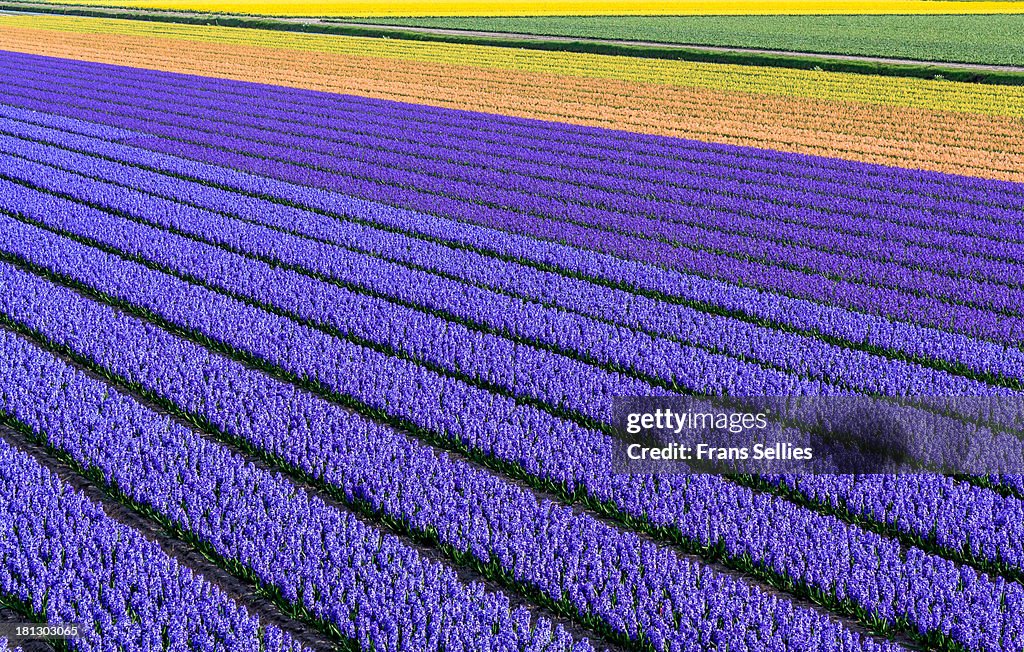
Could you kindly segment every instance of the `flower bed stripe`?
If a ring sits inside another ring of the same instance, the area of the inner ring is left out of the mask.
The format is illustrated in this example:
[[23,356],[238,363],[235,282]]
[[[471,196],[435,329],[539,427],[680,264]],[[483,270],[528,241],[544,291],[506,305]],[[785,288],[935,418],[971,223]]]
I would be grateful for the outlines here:
[[[101,506],[91,501],[0,437],[0,532],[4,562],[0,570],[0,600],[20,603],[32,616],[53,624],[77,624],[80,632],[74,648],[91,652],[111,645],[141,651],[185,647],[219,649],[238,647],[278,652],[304,652],[274,625],[263,625],[204,578],[183,567],[138,532],[108,517]],[[23,374],[40,368],[40,359],[19,359],[15,352],[26,345],[6,331],[0,331],[1,367],[24,364]],[[37,377],[38,391],[52,390],[54,377]],[[5,382],[0,390],[5,399],[16,389]],[[5,400],[0,413],[7,412]]]
[[[345,369],[351,354],[335,355],[322,347],[307,357],[297,358],[283,351],[311,346],[298,339],[293,345],[282,339],[282,333],[292,329],[271,314],[261,316],[267,327],[253,320],[258,314],[248,309],[232,310],[233,301],[219,297],[217,309],[201,307],[208,291],[173,280],[170,285],[155,285],[156,277],[143,281],[96,270],[89,281],[110,289],[114,279],[125,287],[117,293],[132,292],[134,302],[167,315],[175,312],[177,326],[202,332],[199,338],[258,353],[247,360],[275,360],[297,379],[313,373],[320,387],[387,382],[405,389],[394,391],[385,388],[358,390],[360,405],[384,395],[390,402],[370,409],[398,416],[404,427],[435,434],[529,472],[542,486],[587,500],[597,508],[621,505],[620,517],[630,518],[670,537],[701,541],[707,546],[723,546],[734,557],[787,559],[788,574],[800,581],[824,582],[812,595],[836,608],[869,619],[853,606],[859,601],[889,626],[905,632],[939,630],[924,637],[930,641],[949,641],[948,636],[959,637],[963,643],[983,650],[994,633],[992,615],[983,612],[1003,603],[1005,590],[1017,590],[1002,580],[987,586],[983,575],[968,581],[970,598],[981,610],[977,626],[989,634],[966,639],[956,631],[940,630],[945,601],[895,605],[892,594],[876,593],[856,566],[848,571],[858,580],[818,576],[817,568],[846,569],[841,559],[850,559],[845,537],[855,549],[867,545],[885,560],[882,582],[904,585],[898,595],[915,595],[912,583],[921,577],[936,577],[936,573],[923,568],[937,564],[941,575],[954,571],[959,587],[965,568],[845,525],[840,521],[801,510],[789,503],[707,476],[680,477],[677,482],[663,476],[655,489],[651,479],[611,475],[605,463],[610,440],[596,432],[584,432],[565,424],[551,429],[497,411],[502,399],[493,396],[478,408],[466,404],[445,406],[455,396],[452,390],[414,400],[415,406],[440,405],[439,409],[406,410],[399,399],[414,386],[426,390],[430,374],[420,369],[414,380],[365,360],[357,363],[360,369],[374,369],[365,376]],[[62,275],[92,268],[72,261],[66,252],[77,248],[69,243],[59,247],[31,246],[34,259],[48,251],[64,251],[46,264],[60,266]],[[788,543],[792,537],[778,535],[782,528],[806,528],[816,521],[824,530],[796,549]],[[505,426],[491,431],[475,420],[449,419],[445,415],[476,414],[483,411]],[[767,509],[771,526],[761,533],[745,515]],[[713,516],[693,509],[697,504],[708,508],[711,497],[724,502],[722,512]],[[1013,611],[999,616],[998,632],[1012,631],[1019,626],[1005,621]],[[168,299],[171,286],[187,292],[190,298]],[[218,318],[216,330],[204,326],[200,314]],[[735,532],[729,536],[717,529],[728,519]],[[829,601],[836,583],[843,587],[840,597]],[[922,592],[922,596],[948,595],[933,588]],[[28,233],[20,233],[14,244],[29,242]],[[300,337],[319,339],[315,332],[299,331]],[[265,338],[259,335],[266,328],[277,335]],[[914,609],[913,615],[896,615],[904,609]],[[787,512],[795,509],[807,516],[800,518]],[[143,299],[138,292],[153,293],[151,299]],[[885,595],[881,604],[875,603],[874,595]],[[704,480],[717,486],[704,490]],[[688,499],[685,494],[691,491],[699,492]]]
[[[510,610],[506,596],[486,592],[479,584],[464,585],[448,567],[423,559],[415,550],[309,495],[280,476],[245,463],[241,458],[50,355],[5,332],[0,332],[4,355],[0,361],[2,410],[53,448],[73,457],[83,468],[95,468],[104,482],[204,544],[206,550],[255,580],[275,588],[300,611],[335,628],[335,636],[382,649],[413,650],[440,646],[465,650],[590,650],[586,643],[576,643],[561,629],[552,630],[544,621],[532,622],[527,610]],[[252,545],[254,535],[267,545]]]
[[[729,143],[1010,180],[1024,181],[1024,157],[1019,153],[1020,118],[895,107],[849,101],[840,103],[767,94],[666,85],[472,66],[299,51],[238,44],[214,43],[110,34],[85,34],[3,26],[5,47],[13,50],[280,84],[467,109]],[[971,138],[970,134],[1006,133],[1011,142],[999,151],[992,151],[989,139]],[[941,133],[955,123],[958,128],[953,136]],[[838,114],[855,116],[851,121],[836,120]],[[643,109],[629,105],[642,99]]]
[[[1017,383],[1024,377],[1024,356],[1014,348],[987,343],[953,334],[897,323],[883,319],[673,273],[569,247],[369,203],[326,192],[211,165],[123,146],[118,153],[134,165],[151,166],[177,178],[192,179],[214,187],[241,191],[254,200],[270,200],[280,207],[301,207],[328,216],[367,224],[395,233],[409,233],[419,239],[450,244],[570,278],[631,293],[633,297],[619,292],[610,305],[622,305],[624,314],[635,312],[629,303],[654,298],[673,305],[686,304],[709,313],[824,339],[844,348],[866,351],[971,376],[976,374],[994,384]],[[128,132],[57,117],[38,115],[38,120],[64,129],[116,142],[132,136]],[[544,294],[544,302],[558,302],[559,291]],[[660,307],[643,311],[659,315]],[[657,317],[672,322],[671,314]],[[581,296],[577,290],[569,296]]]

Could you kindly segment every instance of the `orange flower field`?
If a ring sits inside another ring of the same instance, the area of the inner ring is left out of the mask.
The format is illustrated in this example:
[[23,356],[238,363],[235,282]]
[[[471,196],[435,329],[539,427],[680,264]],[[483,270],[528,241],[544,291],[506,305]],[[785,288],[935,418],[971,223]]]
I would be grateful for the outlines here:
[[[262,37],[263,45],[245,45],[246,30],[218,28],[242,40],[224,44],[190,36],[196,28],[162,28],[154,36],[123,34],[117,21],[104,21],[110,31],[57,30],[61,25],[74,26],[75,19],[56,19],[43,29],[23,27],[16,19],[0,18],[0,33],[7,49],[21,52],[257,82],[508,115],[834,157],[867,162],[1024,182],[1024,116],[1010,108],[986,108],[985,90],[969,84],[936,81],[928,90],[927,103],[941,106],[944,92],[954,108],[962,93],[977,93],[981,99],[955,111],[909,106],[905,97],[894,95],[889,104],[875,94],[860,101],[794,95],[792,89],[780,92],[710,88],[697,76],[656,83],[547,72],[523,71],[490,65],[468,65],[394,56],[387,41],[331,36],[331,40],[364,41],[370,56],[291,47],[270,47],[279,36]],[[472,61],[479,51],[493,51],[495,57],[507,56],[507,48],[467,47],[466,60]],[[459,46],[418,44],[420,48],[453,50]],[[858,76],[821,73],[825,77],[845,78]],[[281,39],[295,39],[297,35],[283,34]]]

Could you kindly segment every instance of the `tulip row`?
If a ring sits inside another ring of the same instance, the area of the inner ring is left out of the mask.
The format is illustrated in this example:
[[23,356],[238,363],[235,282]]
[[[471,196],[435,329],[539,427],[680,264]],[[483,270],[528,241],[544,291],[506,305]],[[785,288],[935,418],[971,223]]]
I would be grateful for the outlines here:
[[[634,641],[648,641],[655,649],[724,646],[737,650],[826,649],[872,650],[887,649],[829,622],[827,618],[709,569],[571,509],[538,498],[516,484],[507,483],[469,463],[450,458],[389,427],[378,425],[296,388],[205,350],[197,345],[0,263],[0,284],[9,288],[0,301],[6,318],[139,387],[179,407],[186,418],[201,421],[270,454],[386,517],[400,521],[422,536],[430,533],[478,566],[493,566],[501,576],[540,592],[552,602],[562,600],[583,618]],[[791,635],[814,629],[840,643],[833,649]],[[700,623],[708,618],[728,624],[713,634],[702,633]],[[745,637],[748,630],[766,632],[753,641]]]
[[[131,173],[118,168],[118,175],[131,174],[135,184],[148,184],[149,191],[192,202],[211,202],[208,208],[234,214],[247,205],[247,218],[355,249],[375,243],[372,253],[550,304],[640,330],[748,358],[859,389],[897,395],[934,391],[976,395],[987,393],[981,384],[954,384],[959,380],[917,365],[882,359],[847,348],[861,343],[895,357],[954,367],[996,378],[1024,380],[1024,356],[1008,348],[935,331],[896,324],[881,319],[677,275],[594,254],[382,206],[117,144],[131,134],[55,117],[42,122],[64,131],[54,131],[5,120],[0,127],[25,138],[40,139],[136,166]],[[814,337],[779,331],[709,313],[722,311],[813,335],[820,333],[843,341],[838,345],[826,344]],[[609,285],[651,291],[697,304],[702,311],[605,286]],[[460,247],[493,254],[486,257],[461,251],[427,245],[423,239],[450,242]],[[99,160],[78,158],[90,174],[109,174]],[[517,264],[499,265],[493,255],[559,271],[560,275]],[[296,210],[279,204],[302,206],[346,220]],[[597,285],[566,277],[577,274],[606,285]],[[384,230],[356,228],[352,219]],[[27,119],[22,113],[0,110],[0,114]],[[144,174],[139,167],[177,178]],[[187,184],[178,177],[198,180],[200,184]],[[259,200],[264,197],[276,198],[278,205]],[[417,237],[399,240],[405,232]]]
[[[288,180],[295,180],[416,209],[425,209],[483,225],[496,226],[554,241],[569,241],[585,247],[692,272],[702,276],[750,285],[823,303],[834,303],[930,326],[935,326],[1002,342],[1016,341],[1024,330],[1024,319],[1014,313],[1019,302],[1009,288],[948,279],[944,294],[959,303],[951,304],[939,297],[905,292],[901,286],[876,286],[804,268],[808,258],[779,267],[752,257],[754,252],[765,249],[763,242],[750,242],[750,252],[707,249],[697,245],[685,247],[531,213],[526,206],[516,206],[514,198],[495,203],[494,191],[443,178],[353,162],[345,174],[297,165],[294,160],[307,156],[290,147],[283,148],[175,126],[162,127],[148,120],[67,107],[69,113],[196,142],[150,143],[151,148],[185,155]],[[934,277],[915,280],[903,277],[903,282],[928,288]],[[1012,311],[1005,315],[989,311],[988,306]],[[345,167],[326,155],[323,162],[335,161],[334,168]],[[818,261],[818,267],[827,268],[827,261]],[[922,287],[910,287],[919,293]]]
[[[450,374],[467,374],[486,384],[497,384],[516,396],[529,395],[543,402],[577,409],[594,418],[609,421],[610,396],[657,393],[652,387],[550,355],[553,366],[538,366],[535,360],[546,357],[544,351],[533,350],[526,356],[503,340],[466,331],[463,327],[366,296],[353,297],[345,290],[288,271],[269,269],[255,261],[241,261],[237,255],[99,215],[80,222],[92,225],[88,230],[76,229],[77,234],[101,240],[143,256],[157,264],[258,302],[264,302],[316,324],[323,324],[366,341],[374,341],[435,365]],[[175,226],[195,229],[198,234],[215,230],[209,216],[180,207],[185,213]],[[277,238],[273,255],[282,256],[284,236],[267,233],[237,236],[231,243],[243,249],[248,243]],[[66,191],[83,182],[72,177],[63,180],[52,172],[27,170],[24,178],[52,177]],[[514,376],[502,375],[506,368],[494,369],[487,361],[497,359],[516,359]],[[8,191],[15,207],[25,190],[15,187]],[[306,253],[295,256],[307,265],[319,257]],[[167,206],[158,211],[154,206],[137,214],[170,213]],[[976,387],[948,393],[984,393],[985,387]],[[212,189],[200,187],[187,194],[193,199]],[[196,271],[199,259],[209,270],[221,270],[218,274]],[[192,264],[183,267],[179,261],[187,249]],[[966,536],[955,545],[943,545],[958,551],[970,537]],[[707,383],[691,385],[694,391],[707,391]],[[355,323],[345,319],[345,312],[360,317]],[[564,378],[563,384],[551,386],[550,378]],[[73,209],[61,207],[53,213],[70,214]],[[307,221],[317,216],[302,213],[298,218]],[[87,172],[97,172],[88,165],[78,165]],[[903,499],[912,500],[917,494],[910,491]],[[926,388],[925,393],[939,393],[935,387]],[[131,195],[120,194],[119,199],[125,202]],[[917,383],[921,381],[920,373],[912,375]],[[868,494],[866,500],[880,500]],[[237,208],[237,200],[227,201]],[[139,177],[128,182],[138,184]],[[92,162],[103,167],[103,161]]]
[[[215,132],[244,137],[266,145],[260,155],[274,155],[274,144],[285,147],[293,162],[368,177],[367,164],[385,172],[382,182],[394,176],[393,170],[415,172],[405,183],[423,173],[430,176],[418,185],[426,190],[479,201],[478,187],[488,188],[488,202],[531,213],[650,237],[667,238],[679,244],[698,240],[678,222],[694,224],[701,233],[719,233],[706,227],[749,234],[758,239],[770,237],[782,244],[805,241],[826,252],[843,251],[855,256],[877,256],[878,248],[859,240],[848,242],[832,231],[822,232],[823,210],[842,213],[833,205],[812,210],[779,206],[763,199],[748,200],[734,195],[717,183],[714,192],[705,190],[689,191],[669,202],[648,199],[649,189],[640,189],[638,197],[567,183],[562,178],[540,179],[522,175],[519,171],[486,172],[475,158],[463,156],[451,164],[429,157],[402,155],[380,151],[381,137],[353,149],[336,143],[324,146],[321,132],[313,138],[297,138],[287,133],[281,121],[263,118],[266,127],[257,129],[251,125],[262,119],[228,114],[245,124],[219,122],[214,113],[203,107],[203,119],[193,118],[191,113],[171,110],[172,124],[162,133],[184,138],[194,137],[189,125],[199,127],[200,134],[215,127]],[[977,233],[992,238],[1015,238],[1012,226],[1015,213],[1005,210],[1007,223],[993,223],[1001,212],[990,207],[977,219],[965,225],[963,217],[948,218],[919,212],[918,223]],[[130,101],[118,103],[122,125],[140,126],[123,116],[134,114],[159,133],[162,128],[152,126],[162,118],[167,125],[169,105],[180,108],[180,96],[160,103],[147,96],[131,97]],[[925,247],[919,260],[905,255],[904,260],[916,267],[939,267],[950,258]],[[101,93],[90,84],[77,88],[80,95],[99,101],[110,100],[108,83]],[[35,95],[42,106],[48,102],[47,94],[23,90],[21,102],[29,102]],[[775,225],[778,220],[815,225],[810,231]],[[951,246],[942,239],[953,235],[932,231],[931,240],[943,248]],[[873,282],[884,282],[883,272],[899,273],[899,269],[882,265]],[[983,266],[998,277],[1001,266],[979,258]],[[791,189],[773,187],[769,196],[786,198]],[[810,264],[798,256],[775,261],[781,264]],[[361,163],[339,168],[343,161],[354,157]],[[63,83],[60,90],[66,94],[75,84]],[[896,209],[888,205],[880,212],[891,213]],[[153,108],[140,108],[148,102]]]
[[[724,195],[768,202],[751,206],[817,207],[812,226],[836,213],[858,217],[869,225],[893,223],[884,234],[900,233],[891,226],[919,225],[922,233],[942,237],[928,229],[938,224],[950,229],[984,228],[989,221],[1013,223],[1019,202],[1009,195],[1006,208],[986,204],[993,198],[977,190],[962,201],[935,196],[943,189],[911,177],[883,188],[864,187],[866,179],[852,166],[821,179],[806,176],[813,166],[793,155],[770,166],[759,165],[756,150],[742,154],[702,143],[679,159],[655,156],[647,150],[629,151],[636,144],[611,131],[591,147],[567,129],[555,129],[544,123],[525,123],[493,131],[501,122],[490,115],[486,121],[476,114],[449,112],[440,123],[433,121],[430,108],[354,97],[312,96],[297,89],[277,100],[270,89],[224,80],[212,80],[217,86],[205,91],[189,77],[186,84],[176,75],[124,69],[113,79],[93,64],[70,62],[57,71],[34,56],[23,62],[13,55],[20,85],[27,90],[44,91],[52,86],[37,77],[60,78],[61,83],[88,95],[99,82],[107,89],[132,98],[134,106],[165,110],[168,100],[213,119],[314,138],[314,142],[343,142],[467,164],[482,177],[492,168],[637,197],[652,197],[689,204],[687,190],[705,189],[711,181],[716,192],[699,195],[702,201],[721,202]],[[594,158],[614,150],[617,158]],[[721,208],[732,209],[736,205],[721,203]],[[845,230],[849,222],[836,221]]]
[[[282,598],[335,629],[336,634],[369,649],[418,650],[439,648],[463,650],[571,650],[585,652],[591,647],[521,608],[513,611],[506,596],[486,592],[480,584],[462,584],[453,569],[423,558],[415,549],[306,493],[279,475],[269,473],[46,353],[7,334],[1,334],[4,352],[0,365],[2,410],[86,468],[93,468],[132,500],[199,540],[213,552],[264,585],[278,590]],[[257,535],[262,545],[253,545]]]
[[[0,437],[0,538],[4,562],[0,569],[0,594],[13,597],[38,615],[44,612],[49,623],[78,625],[74,648],[86,652],[124,648],[141,652],[173,649],[236,650],[262,650],[277,652],[301,652],[302,648],[274,625],[263,625],[208,581],[183,567],[136,531],[108,517],[100,506],[92,502]],[[10,414],[34,392],[52,396],[61,376],[39,376],[40,369],[53,369],[42,354],[8,332],[0,330],[0,415]],[[12,384],[31,377],[34,388]],[[0,649],[7,649],[5,640],[0,639]]]
[[[503,408],[500,397],[481,395],[475,403],[456,403],[458,387],[421,369],[399,367],[366,353],[358,360],[341,343],[199,288],[62,240],[43,235],[41,240],[13,223],[4,227],[13,239],[4,248],[45,268],[128,302],[200,337],[287,371],[296,379],[308,379],[339,397],[355,395],[359,403],[398,417],[403,423],[517,466],[568,491],[583,490],[595,500],[610,501],[626,514],[641,518],[657,527],[670,528],[711,548],[722,545],[731,559],[774,560],[767,566],[840,601],[848,600],[892,626],[920,632],[937,632],[973,649],[991,649],[986,641],[1020,629],[1013,609],[1003,613],[1001,604],[1015,605],[1016,585],[985,577],[917,549],[904,549],[897,543],[716,478],[701,476],[653,479],[611,475],[607,463],[611,445],[609,437],[538,415],[527,417],[528,408]],[[970,635],[953,628],[945,620],[953,612],[973,623]],[[885,560],[881,567],[854,562],[853,550],[866,550],[869,558]],[[109,261],[110,270],[82,260],[85,255]],[[487,414],[486,423],[459,415]],[[488,423],[501,423],[502,428],[490,429]],[[463,401],[473,397],[463,389]]]
[[[608,396],[651,394],[654,389],[613,375],[603,380],[598,370],[577,365],[567,368],[571,361],[560,360],[561,367],[539,367],[512,349],[495,348],[505,342],[491,337],[476,338],[456,324],[442,321],[363,295],[347,311],[360,314],[355,334],[364,340],[373,340],[444,368],[449,373],[469,373],[485,383],[496,383],[517,395],[529,394],[550,404],[563,404],[605,421],[610,420]],[[226,270],[217,275],[200,275],[203,281],[257,301],[265,301],[315,323],[325,324],[351,334],[354,326],[342,319],[346,304],[328,296],[347,297],[348,293],[340,288],[281,270],[266,270],[257,262],[239,263],[235,255],[213,249],[205,250],[194,242],[170,238],[161,239],[148,249],[159,254],[146,254],[155,264],[176,268],[172,252],[187,248],[198,248],[206,253],[205,262],[210,269]],[[108,239],[126,226],[114,220],[94,217],[92,231],[78,233]],[[494,369],[480,361],[505,358],[516,360],[514,377],[499,377],[504,369]],[[140,246],[154,238],[138,228],[113,243],[133,242]],[[547,379],[553,377],[582,381],[571,387],[559,386],[553,395]],[[203,231],[206,227],[201,215],[186,215],[186,224]],[[970,537],[962,534],[955,543],[945,538],[941,545],[958,551]],[[978,394],[989,388],[968,388],[945,393]],[[194,200],[213,189],[200,187],[187,194]],[[899,497],[903,500],[918,500],[919,492],[906,492]],[[195,268],[177,266],[180,272],[195,277]],[[90,173],[98,172],[88,164],[74,166]],[[76,185],[73,180],[60,183],[62,188],[69,189]],[[160,187],[171,191],[171,186],[187,183],[176,181]],[[862,499],[877,502],[883,499],[869,494]],[[302,214],[298,217],[306,222],[317,215]],[[984,544],[974,532],[973,545]],[[915,382],[922,382],[921,373],[913,374]],[[859,512],[869,517],[873,511],[866,508]],[[380,339],[389,332],[397,333],[396,337]],[[543,356],[544,351],[532,351],[532,357]],[[242,237],[240,241],[253,242],[256,237]],[[140,180],[137,175],[130,181],[138,187]],[[333,312],[324,312],[322,306],[333,306]],[[1002,555],[978,555],[1001,560]],[[238,201],[232,198],[228,203],[238,208]],[[469,359],[464,354],[468,349],[475,353]],[[695,388],[699,391],[708,389],[705,383]],[[926,393],[941,393],[932,386]],[[27,175],[40,178],[53,173]],[[910,532],[921,533],[922,527],[915,527]],[[104,162],[93,160],[94,165],[104,166]],[[319,293],[310,294],[311,288],[319,288]],[[394,319],[404,326],[399,331]],[[235,283],[236,279],[246,279],[246,283]],[[924,528],[926,536],[931,528]]]
[[[0,208],[94,239],[136,255],[159,257],[154,261],[253,301],[267,303],[365,342],[369,341],[463,372],[555,404],[564,403],[593,417],[610,421],[611,396],[663,394],[652,386],[618,374],[592,369],[555,352],[594,360],[611,370],[622,369],[666,386],[731,394],[827,393],[823,384],[663,339],[659,340],[630,331],[384,261],[154,197],[7,156],[0,163]],[[145,224],[128,221],[46,193],[58,192],[79,202],[132,216]],[[181,260],[202,261],[216,276],[182,266]],[[507,334],[528,344],[524,347],[489,333]],[[474,329],[431,315],[427,311],[453,317]],[[516,361],[509,366],[492,371],[494,360]],[[224,251],[221,247],[259,258],[255,262]],[[43,192],[7,181],[36,182]],[[173,238],[164,228],[190,236]],[[719,388],[709,384],[709,379],[721,379]],[[300,274],[289,269],[311,270]],[[420,331],[412,341],[409,333]]]

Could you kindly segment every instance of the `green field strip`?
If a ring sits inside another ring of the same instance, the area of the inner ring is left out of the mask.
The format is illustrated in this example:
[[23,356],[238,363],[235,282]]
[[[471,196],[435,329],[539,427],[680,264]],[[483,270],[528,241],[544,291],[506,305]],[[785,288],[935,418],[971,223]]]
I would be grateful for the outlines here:
[[346,20],[354,23],[433,28],[533,35],[762,49],[823,54],[853,55],[926,61],[1015,66],[1024,65],[1024,16],[1018,15],[936,15],[708,16],[621,16],[481,17],[355,18]]

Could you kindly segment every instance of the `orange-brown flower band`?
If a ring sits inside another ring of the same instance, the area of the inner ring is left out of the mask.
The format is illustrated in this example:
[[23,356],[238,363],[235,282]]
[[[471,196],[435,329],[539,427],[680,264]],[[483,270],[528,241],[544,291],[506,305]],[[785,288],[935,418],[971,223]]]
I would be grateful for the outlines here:
[[367,55],[116,33],[92,33],[21,27],[0,23],[4,49],[37,54],[257,82],[501,114],[820,155],[867,162],[1024,182],[1024,117],[882,103],[876,101],[832,100],[821,97],[704,87],[684,78],[675,83],[627,80],[421,60],[373,54]]

